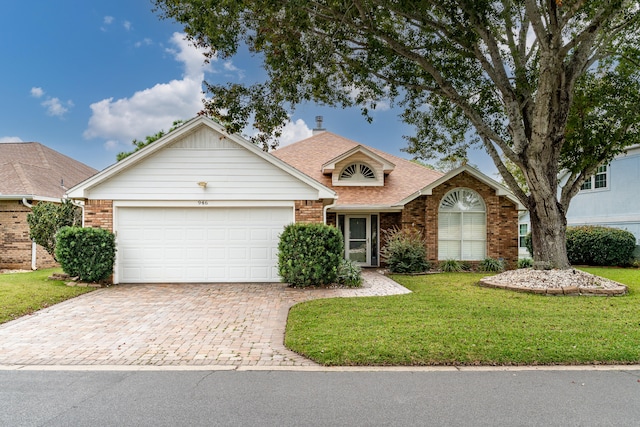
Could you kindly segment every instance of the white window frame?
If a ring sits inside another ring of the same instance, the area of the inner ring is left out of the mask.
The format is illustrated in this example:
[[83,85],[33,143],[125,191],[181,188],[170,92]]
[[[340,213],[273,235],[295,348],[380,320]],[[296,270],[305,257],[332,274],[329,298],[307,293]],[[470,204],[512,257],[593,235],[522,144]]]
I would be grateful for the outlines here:
[[[450,191],[441,199],[438,210],[438,259],[442,260],[452,258],[449,256],[444,256],[444,247],[449,245],[458,243],[459,247],[457,251],[459,255],[456,259],[467,261],[478,261],[486,258],[487,244],[487,228],[486,205],[481,195],[477,192],[469,188],[459,187]],[[480,218],[480,213],[482,216],[482,239],[471,237],[465,234],[465,226],[471,225],[476,220]],[[449,235],[444,234],[446,223],[451,224],[451,218],[458,218],[453,221],[455,227]],[[482,247],[481,253],[474,253],[468,243],[481,243]],[[467,196],[475,199],[476,204],[472,206],[465,203],[465,197],[460,196]],[[470,222],[465,221],[465,214],[472,221]],[[456,198],[459,200],[455,203],[452,203]]]
[[[585,181],[580,188],[580,192],[591,192],[608,190],[610,187],[610,165],[602,165],[597,168],[595,173],[585,180]],[[597,178],[604,176],[605,182],[605,186],[600,187],[596,188]],[[589,184],[588,188],[584,188],[587,183]]]
[[[354,162],[350,163],[343,168],[338,176],[338,181],[345,181],[368,182],[377,181],[377,177],[374,168],[363,162]],[[343,174],[351,167],[357,168],[357,171],[351,175],[347,177],[343,177]],[[371,175],[369,176],[362,173],[363,168],[366,168]]]
[[[519,247],[522,248],[526,248],[525,239],[529,232],[529,224],[525,223],[520,223],[519,226]],[[524,235],[523,232],[523,226],[524,228]]]

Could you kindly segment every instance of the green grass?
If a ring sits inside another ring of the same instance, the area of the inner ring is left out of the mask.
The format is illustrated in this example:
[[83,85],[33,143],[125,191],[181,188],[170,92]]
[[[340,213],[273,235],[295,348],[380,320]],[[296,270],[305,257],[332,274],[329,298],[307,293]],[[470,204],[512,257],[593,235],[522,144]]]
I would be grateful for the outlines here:
[[462,273],[448,273],[419,276],[394,276],[395,280],[412,290],[412,294],[385,297],[343,298],[311,301],[297,305],[290,310],[285,342],[287,347],[323,365],[539,365],[562,364],[621,364],[640,363],[640,270],[600,268],[584,268],[589,272],[624,283],[629,287],[629,295],[622,297],[555,297],[479,287],[476,283],[488,274]]
[[95,288],[85,287],[67,287],[63,281],[55,281],[46,279],[54,272],[59,272],[59,269],[47,269],[32,272],[4,274],[0,274],[0,324],[17,318],[93,290]]

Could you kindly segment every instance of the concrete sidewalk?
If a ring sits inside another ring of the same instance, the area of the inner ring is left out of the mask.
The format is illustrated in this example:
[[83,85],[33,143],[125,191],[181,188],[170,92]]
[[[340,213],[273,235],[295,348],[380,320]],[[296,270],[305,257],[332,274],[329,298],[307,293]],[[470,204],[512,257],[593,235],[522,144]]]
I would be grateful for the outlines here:
[[314,367],[315,363],[285,348],[283,344],[286,320],[290,307],[299,302],[320,298],[393,295],[411,292],[374,270],[363,271],[364,287],[356,289],[292,289],[281,283],[257,284],[154,284],[120,285],[98,290],[64,302],[0,326],[0,365],[24,365],[81,366],[98,365],[121,366],[158,366],[281,367]]

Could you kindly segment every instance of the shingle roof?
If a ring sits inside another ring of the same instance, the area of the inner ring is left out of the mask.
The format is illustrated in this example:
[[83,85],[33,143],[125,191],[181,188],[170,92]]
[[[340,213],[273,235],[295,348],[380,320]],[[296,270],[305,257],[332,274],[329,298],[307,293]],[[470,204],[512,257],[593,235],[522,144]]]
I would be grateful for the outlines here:
[[0,143],[0,195],[36,196],[54,198],[62,198],[67,189],[97,173],[95,169],[36,142],[24,142],[20,143]]
[[[395,206],[401,201],[442,176],[443,174],[401,158],[326,131],[306,139],[276,150],[272,154],[338,193],[338,205],[363,206],[371,205],[376,206]],[[367,186],[357,186],[351,187],[331,185],[331,175],[323,175],[322,170],[322,165],[358,145],[365,147],[396,165],[392,173],[385,177],[385,185],[377,187]]]

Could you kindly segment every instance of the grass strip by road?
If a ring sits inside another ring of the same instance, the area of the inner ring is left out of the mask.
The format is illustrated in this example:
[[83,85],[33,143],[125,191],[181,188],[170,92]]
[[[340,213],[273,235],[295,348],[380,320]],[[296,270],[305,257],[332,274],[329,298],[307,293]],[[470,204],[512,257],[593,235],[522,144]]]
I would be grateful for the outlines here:
[[583,270],[627,284],[630,294],[622,297],[594,297],[546,296],[479,287],[476,282],[487,274],[465,273],[446,273],[421,276],[394,276],[395,281],[412,290],[412,294],[383,297],[341,298],[311,301],[296,305],[290,311],[285,341],[287,347],[323,365],[542,365],[565,364],[623,364],[640,363],[640,270],[600,268],[587,268]]
[[79,295],[95,289],[90,287],[67,287],[63,281],[47,280],[52,273],[62,271],[58,269],[45,269],[31,272],[12,273],[0,274],[0,323],[4,323]]

